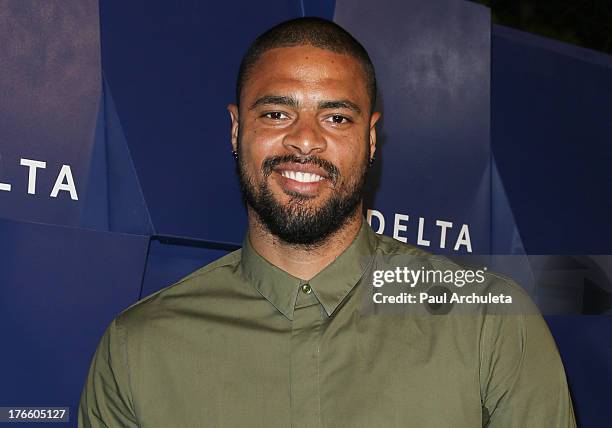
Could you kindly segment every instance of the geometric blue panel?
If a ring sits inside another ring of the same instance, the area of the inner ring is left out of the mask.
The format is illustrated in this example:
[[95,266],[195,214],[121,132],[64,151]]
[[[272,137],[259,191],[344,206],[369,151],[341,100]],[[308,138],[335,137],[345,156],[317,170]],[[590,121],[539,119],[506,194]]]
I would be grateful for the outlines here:
[[89,187],[84,199],[84,208],[81,215],[80,226],[97,230],[139,234],[153,234],[154,230],[134,165],[115,107],[108,83],[103,79],[103,87],[96,129],[95,140],[89,170]]
[[512,255],[518,255],[525,254],[521,238],[506,192],[503,182],[498,170],[496,161],[493,156],[492,162],[491,183],[491,215],[492,219],[491,228],[491,254]]
[[76,409],[92,355],[104,329],[119,312],[136,301],[140,291],[149,237],[102,232],[65,227],[0,220],[0,336],[3,342],[0,357],[0,406],[70,406],[71,426],[76,426]]
[[530,254],[612,254],[612,170],[610,163],[612,156],[612,56],[499,26],[493,26],[492,85],[492,139],[496,162],[526,251]]
[[133,164],[131,154],[125,138],[108,83],[103,79],[103,87],[105,114],[105,128],[106,154],[108,165],[107,171],[108,195],[109,230],[118,232],[142,234],[149,234],[154,233],[153,227],[136,171]]

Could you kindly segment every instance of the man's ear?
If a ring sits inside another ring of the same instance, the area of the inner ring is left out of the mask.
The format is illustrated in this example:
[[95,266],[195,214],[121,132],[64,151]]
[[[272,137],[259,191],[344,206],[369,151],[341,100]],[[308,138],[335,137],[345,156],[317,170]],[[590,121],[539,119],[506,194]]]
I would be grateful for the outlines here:
[[238,150],[238,143],[239,121],[239,110],[237,105],[233,104],[228,104],[227,108],[230,114],[231,120],[231,143],[233,152]]
[[376,132],[376,124],[381,116],[381,112],[374,112],[371,117],[370,122],[369,136],[370,152],[370,163],[374,159],[376,148],[377,137]]

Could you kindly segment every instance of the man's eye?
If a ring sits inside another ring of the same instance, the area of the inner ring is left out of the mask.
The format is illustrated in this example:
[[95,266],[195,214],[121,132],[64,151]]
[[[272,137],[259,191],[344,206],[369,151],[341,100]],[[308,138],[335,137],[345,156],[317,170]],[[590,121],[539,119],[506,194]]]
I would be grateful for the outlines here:
[[275,120],[279,120],[286,119],[287,117],[287,115],[281,112],[270,112],[264,114],[264,117],[269,118]]
[[350,121],[350,119],[344,116],[340,115],[333,115],[328,118],[327,121],[330,121],[336,124],[342,124],[349,123]]

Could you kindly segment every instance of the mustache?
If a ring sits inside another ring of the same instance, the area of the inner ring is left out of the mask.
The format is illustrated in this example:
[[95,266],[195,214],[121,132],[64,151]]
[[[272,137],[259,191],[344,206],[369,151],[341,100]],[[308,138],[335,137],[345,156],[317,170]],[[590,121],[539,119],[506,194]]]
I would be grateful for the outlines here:
[[275,167],[281,164],[287,163],[310,164],[316,165],[325,171],[334,185],[340,175],[339,169],[335,165],[328,161],[315,156],[307,156],[303,157],[292,154],[287,154],[287,155],[267,157],[262,163],[262,174],[267,178],[272,172]]

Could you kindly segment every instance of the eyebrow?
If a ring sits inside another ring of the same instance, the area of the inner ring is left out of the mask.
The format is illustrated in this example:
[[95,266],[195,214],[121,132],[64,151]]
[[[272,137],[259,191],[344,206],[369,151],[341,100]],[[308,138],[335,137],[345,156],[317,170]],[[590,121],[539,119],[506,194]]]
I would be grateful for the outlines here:
[[358,105],[348,100],[332,100],[328,101],[323,101],[319,103],[318,108],[321,109],[346,109],[351,110],[357,113],[361,113],[361,110]]
[[[293,108],[299,108],[299,103],[297,99],[291,96],[282,96],[266,95],[256,100],[249,108],[251,110],[262,105],[282,105]],[[353,102],[345,99],[339,100],[328,100],[319,102],[318,109],[347,109],[361,114],[361,110],[359,106]]]
[[251,110],[261,105],[284,105],[288,107],[297,108],[299,104],[297,100],[290,96],[276,96],[268,95],[262,97],[258,99],[251,105],[249,109]]

